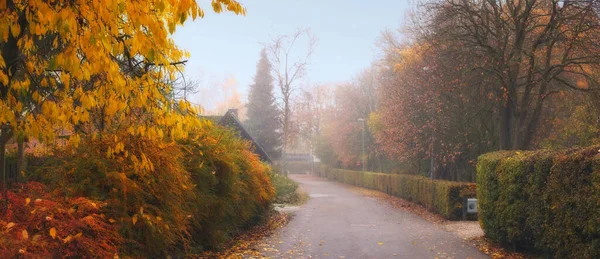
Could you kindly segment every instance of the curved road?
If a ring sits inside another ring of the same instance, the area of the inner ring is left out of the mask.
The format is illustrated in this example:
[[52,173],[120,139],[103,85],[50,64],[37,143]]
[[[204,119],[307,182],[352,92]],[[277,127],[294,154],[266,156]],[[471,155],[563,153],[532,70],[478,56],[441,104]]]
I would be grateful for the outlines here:
[[475,247],[465,242],[459,237],[409,212],[397,209],[377,200],[351,191],[352,187],[312,176],[304,175],[289,175],[292,179],[300,183],[302,187],[311,197],[308,202],[292,212],[294,216],[287,226],[277,231],[274,235],[267,239],[266,243],[270,248],[259,248],[264,255],[273,258],[429,258],[489,258]]

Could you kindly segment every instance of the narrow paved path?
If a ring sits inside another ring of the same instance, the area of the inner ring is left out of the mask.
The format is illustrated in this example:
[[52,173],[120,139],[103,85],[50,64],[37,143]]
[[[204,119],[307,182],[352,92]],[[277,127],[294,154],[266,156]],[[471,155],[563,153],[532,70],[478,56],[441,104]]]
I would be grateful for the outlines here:
[[308,202],[292,212],[294,216],[287,226],[279,230],[271,237],[265,241],[274,248],[262,253],[273,258],[430,258],[488,258],[483,253],[457,236],[411,213],[391,207],[383,202],[352,191],[352,187],[313,176],[303,175],[289,175],[292,179],[300,183],[302,187],[311,197]]

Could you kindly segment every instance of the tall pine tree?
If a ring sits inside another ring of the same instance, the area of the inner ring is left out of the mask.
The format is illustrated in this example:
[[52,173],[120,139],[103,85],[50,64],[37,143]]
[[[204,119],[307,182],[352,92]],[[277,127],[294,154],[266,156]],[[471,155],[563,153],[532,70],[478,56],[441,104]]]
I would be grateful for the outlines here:
[[271,74],[271,64],[268,59],[265,48],[260,53],[260,59],[257,65],[257,71],[254,79],[254,83],[250,86],[247,109],[247,119],[245,123],[247,128],[252,136],[267,153],[273,159],[278,159],[281,155],[281,132],[280,128],[281,124],[279,119],[280,113],[276,105],[273,90],[273,78]]

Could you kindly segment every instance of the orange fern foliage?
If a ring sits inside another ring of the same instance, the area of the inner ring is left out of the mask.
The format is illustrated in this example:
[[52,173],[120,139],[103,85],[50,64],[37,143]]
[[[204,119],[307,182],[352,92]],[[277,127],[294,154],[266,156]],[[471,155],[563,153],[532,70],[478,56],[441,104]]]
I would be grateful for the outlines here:
[[5,214],[0,217],[0,258],[42,258],[75,256],[85,258],[93,257],[106,258],[115,256],[122,241],[117,231],[117,225],[111,223],[109,218],[101,213],[102,209],[107,204],[81,197],[65,199],[53,193],[49,193],[47,187],[37,182],[27,182],[8,192],[9,206]]

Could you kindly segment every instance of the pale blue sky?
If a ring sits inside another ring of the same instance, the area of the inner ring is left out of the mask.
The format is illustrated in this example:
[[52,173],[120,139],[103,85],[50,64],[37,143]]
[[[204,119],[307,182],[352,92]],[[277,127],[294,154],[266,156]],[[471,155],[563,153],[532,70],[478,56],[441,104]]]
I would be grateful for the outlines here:
[[[216,14],[207,10],[204,18],[186,22],[184,26],[178,28],[174,36],[175,41],[178,46],[189,51],[191,56],[185,69],[186,79],[203,79],[202,91],[190,100],[211,109],[226,98],[230,98],[231,92],[238,92],[245,101],[248,87],[252,82],[260,52],[263,43],[269,42],[274,36],[293,33],[297,28],[310,28],[319,41],[312,57],[304,84],[331,83],[344,82],[369,65],[377,57],[378,51],[376,41],[383,30],[399,28],[406,20],[407,12],[414,5],[408,0],[381,0],[377,1],[357,0],[239,0],[247,9],[247,16],[238,16],[228,13]],[[204,8],[210,7],[210,1],[200,0],[197,2]]]

